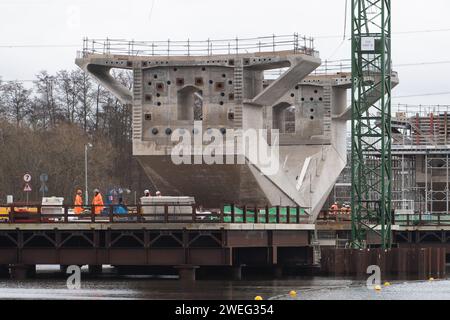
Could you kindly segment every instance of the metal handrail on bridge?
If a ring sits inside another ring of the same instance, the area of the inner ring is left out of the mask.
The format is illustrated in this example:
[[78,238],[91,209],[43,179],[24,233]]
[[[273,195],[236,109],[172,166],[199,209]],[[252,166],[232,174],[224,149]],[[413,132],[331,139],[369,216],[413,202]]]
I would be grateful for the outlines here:
[[254,38],[241,38],[217,40],[193,41],[188,39],[187,41],[174,41],[170,40],[164,41],[131,41],[119,39],[95,39],[83,38],[83,51],[79,53],[79,57],[85,57],[91,54],[139,56],[162,56],[166,57],[175,56],[204,56],[241,54],[263,52],[292,51],[296,53],[302,53],[308,55],[317,56],[318,52],[314,50],[314,39],[309,37],[301,36],[296,32],[292,35],[284,35],[278,36],[274,35]]
[[[39,224],[60,223],[67,224],[90,223],[132,223],[155,224],[180,223],[201,223],[242,224],[308,224],[309,217],[304,208],[296,207],[280,207],[241,206],[231,205],[225,206],[221,209],[205,210],[201,207],[196,205],[170,204],[130,205],[113,204],[100,206],[81,206],[65,205],[61,206],[49,205],[0,205],[4,213],[0,215],[0,223],[15,224],[26,223]],[[125,208],[127,213],[119,213],[115,210],[121,207]],[[80,208],[84,211],[79,214],[74,213],[74,208]],[[101,213],[95,214],[98,207],[102,208]],[[153,213],[144,213],[150,209]],[[52,213],[45,213],[51,209]]]
[[[450,227],[450,214],[447,212],[438,212],[430,213],[416,212],[418,213],[397,214],[392,215],[393,220],[393,224],[403,227]],[[334,213],[330,211],[325,210],[319,215],[318,222],[351,223],[351,213],[342,213],[338,211]]]

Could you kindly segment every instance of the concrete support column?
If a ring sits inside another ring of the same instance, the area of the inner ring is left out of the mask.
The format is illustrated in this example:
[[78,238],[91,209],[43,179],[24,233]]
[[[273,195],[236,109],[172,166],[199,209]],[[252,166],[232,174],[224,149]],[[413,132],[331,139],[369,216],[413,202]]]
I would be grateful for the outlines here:
[[186,265],[182,266],[176,266],[175,269],[178,270],[179,277],[180,281],[187,282],[195,282],[196,280],[196,271],[199,267],[197,266]]
[[25,280],[28,278],[33,277],[36,273],[36,266],[32,265],[16,264],[14,264],[9,266],[11,280]]
[[9,271],[9,266],[7,265],[1,265],[0,268],[0,278],[8,278],[10,274]]
[[27,277],[30,278],[35,278],[36,276],[36,265],[28,265],[27,268]]
[[242,270],[243,266],[233,266],[231,269],[231,274],[232,280],[238,281],[242,280]]
[[278,279],[283,277],[283,267],[280,265],[275,265],[273,268],[273,273],[275,278]]
[[102,273],[102,267],[104,266],[100,265],[89,265],[88,267],[89,273],[93,275],[97,275]]

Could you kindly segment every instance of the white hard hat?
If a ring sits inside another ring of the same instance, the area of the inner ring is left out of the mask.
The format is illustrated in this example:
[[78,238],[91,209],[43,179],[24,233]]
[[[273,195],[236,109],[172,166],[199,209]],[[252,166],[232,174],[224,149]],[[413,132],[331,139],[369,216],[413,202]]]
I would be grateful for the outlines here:
[[150,193],[150,191],[149,190],[145,190],[144,193]]
[[94,193],[99,193],[101,191],[98,189],[94,189]]

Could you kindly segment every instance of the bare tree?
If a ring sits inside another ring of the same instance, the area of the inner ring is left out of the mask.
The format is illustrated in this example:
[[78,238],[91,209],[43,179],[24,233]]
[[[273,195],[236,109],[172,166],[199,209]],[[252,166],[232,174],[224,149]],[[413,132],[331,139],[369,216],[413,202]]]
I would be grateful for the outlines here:
[[40,108],[40,114],[43,128],[54,127],[56,124],[58,118],[59,120],[59,113],[60,111],[56,101],[56,91],[55,87],[56,77],[49,75],[46,71],[42,71],[37,75],[37,79],[35,82],[38,104]]
[[[27,171],[38,177],[42,173],[47,173],[50,178],[48,185],[51,195],[63,196],[70,201],[73,195],[73,190],[84,186],[84,145],[90,141],[94,146],[89,157],[89,185],[104,190],[113,187],[120,186],[136,190],[148,185],[148,182],[142,169],[132,155],[132,107],[124,104],[102,87],[96,84],[81,70],[68,71],[62,69],[55,76],[43,71],[36,76],[33,88],[29,89],[18,83],[7,83],[0,86],[0,198],[5,194],[14,194],[17,198],[24,198],[21,176]],[[133,82],[132,73],[128,72],[112,70],[112,75],[131,90]],[[40,195],[35,184],[32,195],[32,199],[38,200]]]
[[30,98],[31,94],[31,90],[25,88],[22,83],[11,81],[13,82],[8,82],[0,86],[0,90],[2,98],[2,111],[7,119],[14,122],[18,128],[27,115],[29,115],[32,102]]
[[71,123],[75,123],[76,119],[75,115],[76,115],[78,100],[78,95],[77,80],[79,77],[79,71],[74,71],[60,70],[56,75],[56,81],[57,99],[65,113],[65,118],[67,122]]
[[81,125],[85,132],[88,132],[89,128],[89,120],[91,120],[92,112],[92,106],[94,97],[93,86],[92,82],[86,73],[82,72],[76,74],[76,85],[79,104],[78,113]]

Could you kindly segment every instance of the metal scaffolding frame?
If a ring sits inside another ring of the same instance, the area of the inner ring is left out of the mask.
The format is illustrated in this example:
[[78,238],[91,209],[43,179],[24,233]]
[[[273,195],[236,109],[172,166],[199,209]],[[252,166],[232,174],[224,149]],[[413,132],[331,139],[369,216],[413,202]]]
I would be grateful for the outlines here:
[[392,188],[391,155],[391,76],[392,72],[391,53],[391,12],[390,0],[352,0],[352,130],[352,228],[353,248],[363,248],[368,237],[378,236],[382,248],[386,249],[391,247],[391,192]]
[[[425,187],[424,191],[425,195],[425,213],[442,214],[449,214],[449,189],[450,183],[449,179],[450,167],[450,152],[446,154],[434,155],[425,154]],[[446,177],[443,179],[439,178]]]
[[[406,105],[394,105],[392,112],[392,203],[392,208],[395,214],[396,224],[404,222],[417,223],[427,221],[450,221],[450,129],[450,118],[447,114],[449,109],[442,106],[429,105],[412,106]],[[333,202],[346,203],[351,195],[351,166],[349,161],[328,200],[326,210]],[[439,124],[432,134],[424,127],[431,127],[432,122]]]

